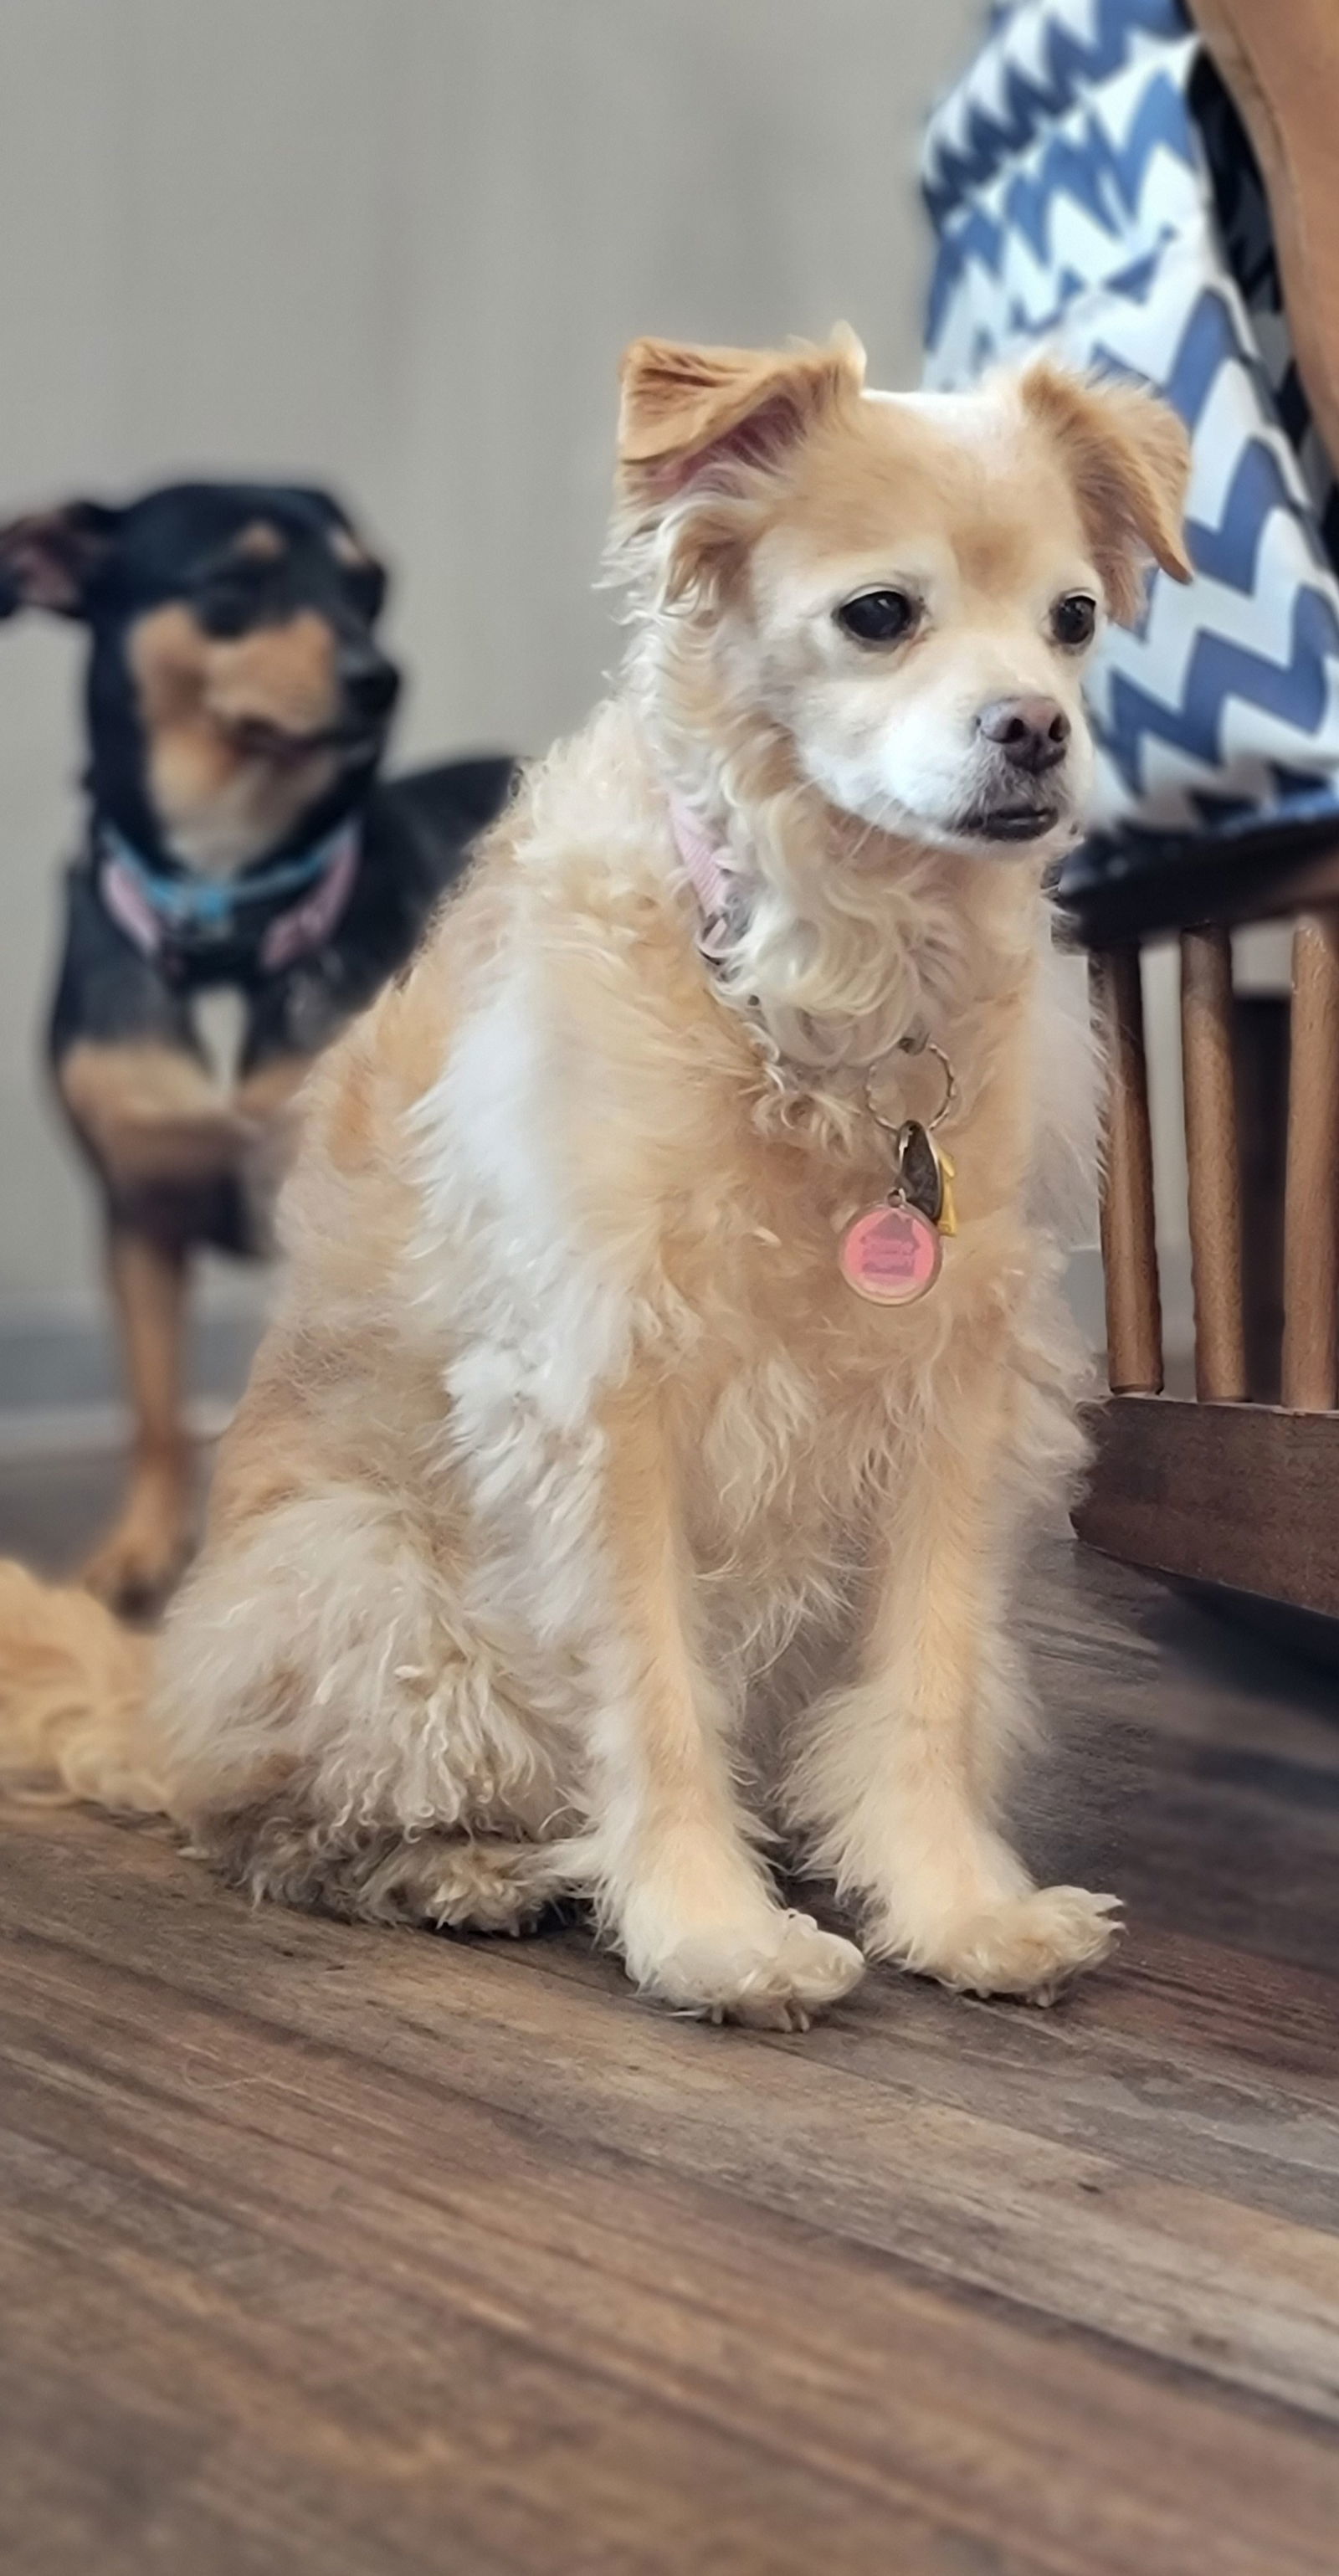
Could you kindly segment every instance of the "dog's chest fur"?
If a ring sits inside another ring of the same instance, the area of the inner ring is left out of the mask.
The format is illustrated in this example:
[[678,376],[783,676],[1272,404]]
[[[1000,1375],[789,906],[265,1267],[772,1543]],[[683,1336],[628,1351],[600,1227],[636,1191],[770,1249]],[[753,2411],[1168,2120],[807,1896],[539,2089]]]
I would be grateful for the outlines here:
[[[888,1148],[875,1129],[864,1126],[854,1152],[820,1138],[800,1146],[759,1139],[744,1113],[731,1140],[728,1118],[719,1120],[717,1152],[693,1198],[668,1224],[661,1252],[665,1280],[666,1400],[692,1553],[728,1618],[773,1649],[801,1618],[838,1608],[868,1554],[871,1518],[889,1510],[899,1475],[928,1418],[932,1380],[951,1341],[970,1329],[973,1312],[997,1300],[1002,1272],[1019,1261],[1018,1239],[983,1209],[951,1243],[937,1284],[915,1305],[889,1310],[864,1301],[849,1287],[838,1266],[842,1231],[852,1217],[883,1199],[891,1180]],[[970,1192],[977,1156],[967,1136],[954,1139]]]
[[[991,1076],[1002,1042],[1000,1013],[961,1033],[954,1058],[964,1109],[951,1130],[965,1220],[935,1287],[917,1306],[891,1311],[864,1302],[843,1280],[838,1257],[843,1226],[888,1192],[892,1149],[873,1121],[846,1098],[827,1112],[775,1090],[749,1031],[720,1001],[673,905],[635,903],[564,911],[560,947],[546,945],[543,921],[520,914],[415,1119],[424,1221],[416,1233],[414,1318],[449,1349],[450,1456],[482,1507],[487,1541],[536,1581],[536,1494],[563,1492],[554,1527],[576,1533],[587,1470],[610,1393],[630,1383],[655,1388],[679,1520],[724,1640],[733,1634],[747,1663],[770,1656],[806,1618],[839,1610],[867,1552],[868,1533],[928,1415],[931,1381],[949,1341],[998,1298],[1021,1257],[1010,1201],[1022,1144],[1015,1084]],[[928,1061],[898,1073],[899,1111],[929,1117],[941,1095],[938,1070]],[[569,1560],[556,1547],[538,1621],[562,1629]],[[1012,1023],[1024,1005],[1016,991],[1004,1010]]]

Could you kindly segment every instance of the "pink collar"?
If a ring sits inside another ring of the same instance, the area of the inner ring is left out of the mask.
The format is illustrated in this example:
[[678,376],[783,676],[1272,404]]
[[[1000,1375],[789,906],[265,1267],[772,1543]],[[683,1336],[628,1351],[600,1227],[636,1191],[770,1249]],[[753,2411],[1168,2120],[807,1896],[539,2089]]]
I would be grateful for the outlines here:
[[[672,793],[669,799],[669,818],[676,851],[697,900],[700,922],[698,952],[711,967],[718,969],[729,959],[731,949],[746,924],[748,899],[745,879],[733,863],[727,847],[711,839],[686,803]],[[955,1097],[954,1076],[946,1058],[917,1021],[909,1032],[884,1051],[918,1054],[928,1049],[942,1063],[947,1081],[946,1109]],[[752,1012],[758,1010],[757,997],[749,997]]]
[[740,927],[743,893],[741,880],[724,846],[712,841],[687,804],[677,796],[671,796],[669,807],[671,827],[677,853],[696,896],[701,917],[698,947],[711,963],[720,963]]

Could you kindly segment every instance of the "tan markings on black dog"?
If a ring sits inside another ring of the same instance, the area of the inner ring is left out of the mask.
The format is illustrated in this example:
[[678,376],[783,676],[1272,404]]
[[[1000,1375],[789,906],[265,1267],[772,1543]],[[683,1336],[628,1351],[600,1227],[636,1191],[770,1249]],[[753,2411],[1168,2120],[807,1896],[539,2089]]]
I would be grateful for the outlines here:
[[108,1277],[119,1318],[135,1427],[135,1448],[126,1500],[111,1531],[83,1570],[88,1588],[120,1606],[152,1607],[172,1585],[190,1551],[194,1528],[189,1444],[181,1421],[185,1254],[145,1213],[163,1193],[237,1177],[254,1209],[258,1240],[292,1142],[295,1096],[308,1068],[304,1058],[286,1057],[261,1068],[229,1094],[186,1052],[153,1042],[104,1044],[84,1040],[68,1051],[57,1077],[67,1110],[124,1205],[138,1211],[133,1220],[114,1222],[108,1249]]
[[147,740],[147,772],[158,810],[177,852],[198,867],[228,869],[242,867],[283,836],[335,781],[339,755],[323,741],[341,715],[336,640],[326,619],[311,609],[230,639],[208,635],[187,605],[174,601],[147,612],[131,630],[128,651]]
[[355,570],[373,569],[374,559],[350,532],[341,528],[335,528],[330,532],[329,541],[332,554],[344,567]]
[[212,644],[207,674],[206,701],[209,714],[226,725],[270,724],[300,747],[304,738],[329,730],[341,713],[336,640],[328,621],[314,610],[302,609],[280,624],[263,623],[236,639]]
[[182,1359],[186,1266],[182,1247],[113,1225],[108,1244],[108,1276],[119,1318],[136,1439],[127,1490],[115,1523],[82,1569],[86,1587],[121,1609],[147,1609],[158,1606],[188,1559],[193,1539],[193,1493],[189,1443],[182,1422]]
[[235,1096],[235,1106],[242,1119],[248,1123],[288,1117],[297,1105],[297,1097],[310,1069],[311,1059],[305,1055],[275,1057],[239,1082]]
[[191,714],[202,715],[223,729],[249,722],[268,725],[298,741],[331,727],[340,712],[336,641],[328,621],[316,611],[302,608],[284,621],[259,625],[238,637],[210,636],[187,605],[176,601],[146,613],[132,631],[130,653],[144,719],[154,731],[183,722]]
[[219,1089],[201,1064],[182,1050],[152,1042],[102,1044],[87,1039],[73,1046],[61,1062],[57,1078],[63,1100],[75,1124],[114,1183],[127,1191],[161,1183],[211,1179],[235,1170],[252,1136],[251,1121],[236,1100]]
[[303,1100],[302,1089],[313,1059],[297,1054],[275,1057],[239,1081],[235,1093],[235,1106],[248,1138],[240,1175],[249,1221],[255,1241],[266,1244],[271,1241],[273,1212],[282,1179],[300,1139]]
[[271,521],[259,519],[248,524],[234,541],[231,551],[250,560],[273,561],[280,559],[287,550],[287,542],[281,530]]

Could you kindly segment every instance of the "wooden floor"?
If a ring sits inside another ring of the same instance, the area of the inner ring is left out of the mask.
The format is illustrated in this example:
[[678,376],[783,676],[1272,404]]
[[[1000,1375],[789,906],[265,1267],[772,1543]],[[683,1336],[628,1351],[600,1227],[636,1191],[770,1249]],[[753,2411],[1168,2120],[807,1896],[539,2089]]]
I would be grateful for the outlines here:
[[[1333,1680],[1311,1678],[1099,1559],[1053,1562],[1029,1610],[1059,1745],[1022,1805],[1027,1846],[1040,1867],[1125,1893],[1132,1927],[1117,1964],[1052,2013],[967,2003],[885,1972],[806,2038],[748,2036],[671,2020],[639,2004],[575,1928],[518,1945],[395,1935],[247,1908],[156,1835],[69,1813],[0,1818],[0,2522],[11,2576],[512,2576],[1237,2576],[1333,2576],[1339,2565],[1339,1741]],[[100,1502],[96,1477],[52,1469],[0,1484],[0,1543],[58,1553]]]

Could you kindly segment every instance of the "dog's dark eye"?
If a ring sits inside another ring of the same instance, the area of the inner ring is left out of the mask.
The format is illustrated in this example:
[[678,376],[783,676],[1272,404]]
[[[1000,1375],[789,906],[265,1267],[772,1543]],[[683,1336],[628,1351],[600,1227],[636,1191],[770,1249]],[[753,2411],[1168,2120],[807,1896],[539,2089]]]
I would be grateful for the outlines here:
[[877,589],[860,594],[842,603],[834,612],[836,622],[845,633],[865,645],[887,645],[906,639],[918,621],[919,605],[908,593],[893,589]]
[[244,632],[252,616],[252,599],[241,588],[218,584],[211,585],[198,596],[197,609],[201,624],[210,635],[221,640],[235,638]]
[[208,634],[221,640],[236,638],[255,622],[265,583],[266,566],[232,562],[205,576],[197,585],[193,602],[200,622]]
[[1096,601],[1086,594],[1071,594],[1059,600],[1053,608],[1051,622],[1053,635],[1057,643],[1069,649],[1081,648],[1093,640],[1096,622]]

